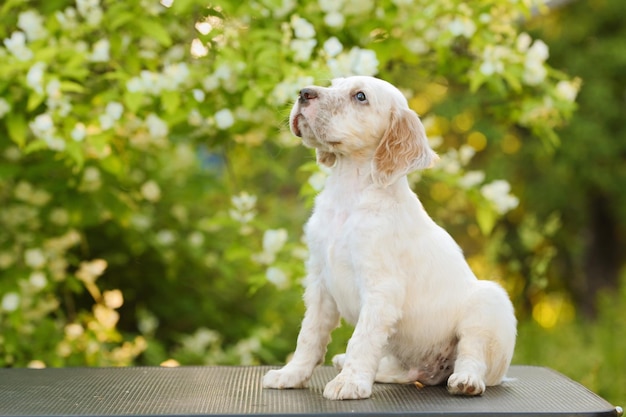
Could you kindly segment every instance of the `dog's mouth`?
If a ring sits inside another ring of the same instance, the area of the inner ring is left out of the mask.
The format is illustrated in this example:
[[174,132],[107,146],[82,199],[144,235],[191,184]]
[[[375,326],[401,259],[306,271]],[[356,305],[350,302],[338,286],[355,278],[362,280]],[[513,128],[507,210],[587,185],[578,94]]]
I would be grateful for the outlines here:
[[292,124],[292,131],[296,137],[302,137],[302,133],[299,127],[300,119],[302,117],[304,117],[301,114],[297,114],[293,119]]
[[292,119],[291,126],[292,133],[296,136],[302,138],[305,145],[309,147],[318,148],[330,151],[336,146],[340,145],[341,141],[332,141],[321,139],[313,130],[302,113],[299,113]]

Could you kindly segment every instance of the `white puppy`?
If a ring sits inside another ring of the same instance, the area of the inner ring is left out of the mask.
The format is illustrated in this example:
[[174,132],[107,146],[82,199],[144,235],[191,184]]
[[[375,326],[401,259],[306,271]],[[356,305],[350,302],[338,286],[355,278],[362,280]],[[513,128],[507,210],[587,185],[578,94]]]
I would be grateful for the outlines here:
[[330,88],[313,86],[302,89],[290,115],[290,129],[305,145],[317,149],[317,162],[332,168],[324,190],[317,196],[314,211],[306,226],[305,233],[310,252],[304,295],[306,310],[293,359],[281,369],[268,372],[262,380],[265,388],[300,388],[305,386],[317,365],[323,362],[330,336],[342,317],[356,326],[345,355],[333,357],[333,364],[342,371],[325,386],[324,397],[331,399],[357,399],[370,397],[373,382],[403,383],[418,381],[427,385],[445,383],[452,394],[481,395],[487,386],[500,384],[511,362],[516,336],[516,321],[512,305],[505,291],[496,283],[478,280],[469,268],[460,249],[451,237],[429,217],[408,184],[406,174],[412,170],[428,168],[437,158],[428,143],[423,126],[399,90],[383,80],[360,76],[334,80]]

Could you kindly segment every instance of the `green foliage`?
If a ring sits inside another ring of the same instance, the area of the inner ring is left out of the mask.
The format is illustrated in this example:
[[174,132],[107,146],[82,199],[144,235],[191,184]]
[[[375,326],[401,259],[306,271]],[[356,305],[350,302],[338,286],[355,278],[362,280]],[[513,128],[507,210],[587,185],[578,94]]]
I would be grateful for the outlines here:
[[500,146],[510,155],[521,146],[519,128],[527,129],[541,146],[552,149],[557,142],[554,130],[571,116],[579,81],[547,66],[548,46],[519,30],[519,16],[530,17],[533,1],[325,1],[192,2],[188,0],[158,1],[58,0],[44,2],[19,0],[4,2],[0,11],[0,200],[0,366],[159,364],[169,359],[188,364],[280,362],[292,350],[302,311],[299,288],[306,251],[299,238],[313,194],[323,186],[324,174],[284,126],[290,104],[301,86],[351,74],[379,75],[404,89],[442,160],[436,169],[410,177],[432,215],[459,239],[478,275],[503,282],[520,305],[528,301],[524,271],[531,270],[540,283],[551,255],[551,242],[542,232],[554,227],[547,222],[525,222],[524,262],[509,254],[520,268],[510,276],[500,261],[507,236],[502,222],[532,216],[532,208],[519,206],[515,188],[501,178],[502,169],[485,158]]
[[556,328],[547,329],[532,321],[524,322],[520,327],[514,363],[546,366],[557,370],[581,383],[613,404],[622,406],[626,401],[626,375],[622,372],[626,365],[626,339],[622,336],[626,330],[626,317],[623,313],[623,302],[626,298],[626,280],[622,279],[621,289],[618,293],[603,294],[600,300],[597,320],[593,321],[582,319],[561,324]]

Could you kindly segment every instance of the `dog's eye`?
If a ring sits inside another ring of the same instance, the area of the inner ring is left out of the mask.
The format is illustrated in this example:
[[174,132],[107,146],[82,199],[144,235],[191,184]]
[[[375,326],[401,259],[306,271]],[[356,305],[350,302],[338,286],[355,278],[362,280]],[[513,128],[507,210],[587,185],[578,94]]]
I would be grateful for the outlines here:
[[362,102],[366,102],[367,100],[367,98],[365,94],[361,91],[360,91],[356,93],[354,97],[355,97],[357,101]]

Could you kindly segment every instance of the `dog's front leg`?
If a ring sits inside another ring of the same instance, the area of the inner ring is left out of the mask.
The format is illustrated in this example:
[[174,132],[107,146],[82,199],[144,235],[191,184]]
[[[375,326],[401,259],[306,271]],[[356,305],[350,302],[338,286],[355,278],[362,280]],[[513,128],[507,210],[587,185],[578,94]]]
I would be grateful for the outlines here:
[[355,399],[362,399],[370,397],[377,369],[389,337],[393,334],[395,326],[401,315],[401,311],[396,300],[391,300],[394,296],[388,297],[380,293],[370,295],[365,299],[353,335],[348,344],[344,363],[340,374],[327,384],[324,391],[324,397],[332,400]]
[[271,370],[263,377],[263,387],[280,389],[291,388],[301,388],[305,387],[316,366],[323,362],[332,330],[338,326],[340,318],[336,303],[325,288],[320,283],[316,282],[307,286],[304,296],[306,309],[298,339],[295,352],[291,361],[280,370]]

